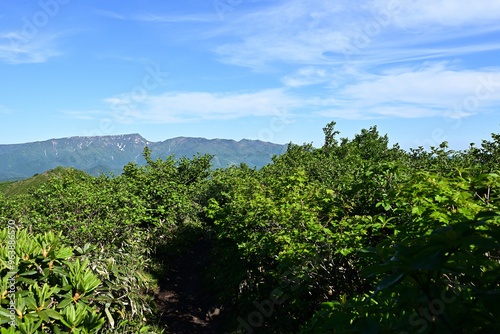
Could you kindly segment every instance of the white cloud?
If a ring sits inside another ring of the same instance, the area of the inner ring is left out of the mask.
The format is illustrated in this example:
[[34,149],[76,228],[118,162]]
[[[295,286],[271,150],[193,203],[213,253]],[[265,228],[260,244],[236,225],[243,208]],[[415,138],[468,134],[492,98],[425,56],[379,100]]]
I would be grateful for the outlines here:
[[318,112],[318,114],[325,117],[346,119],[365,120],[369,119],[392,118],[416,118],[440,116],[442,113],[432,109],[419,107],[410,105],[402,106],[376,106],[378,105],[367,106],[367,105],[356,107],[360,103],[352,103],[352,106],[342,103],[343,107],[339,107],[335,109],[328,109]]
[[315,84],[323,83],[329,81],[332,77],[332,73],[325,68],[308,66],[301,68],[295,73],[291,75],[285,76],[282,80],[283,84],[290,87],[297,87]]
[[[122,124],[137,121],[148,123],[178,123],[207,120],[228,120],[252,116],[256,117],[282,115],[290,110],[300,106],[305,103],[287,94],[283,89],[273,89],[254,92],[222,93],[194,92],[170,92],[158,95],[150,95],[143,97],[134,97],[129,94],[123,94],[104,99],[104,103],[109,106],[99,113],[102,116],[111,117]],[[68,114],[78,118],[96,116],[96,112],[67,112]]]
[[359,76],[355,83],[349,84],[337,90],[335,95],[337,99],[335,109],[320,112],[321,115],[337,115],[341,109],[342,115],[346,115],[346,110],[350,110],[347,116],[352,114],[352,118],[371,117],[392,117],[417,118],[435,116],[443,116],[457,118],[464,117],[500,107],[500,69],[464,70],[451,69],[446,63],[435,63],[416,68],[399,68],[376,75],[368,75],[364,78]]
[[266,116],[279,114],[282,109],[291,107],[299,103],[281,90],[266,90],[254,93],[234,93],[216,94],[201,92],[177,93],[168,93],[156,96],[149,97],[138,105],[143,107],[135,109],[130,113],[130,116],[148,121],[171,122],[183,122],[195,120],[212,119],[226,120],[250,116]]
[[132,18],[133,20],[157,23],[171,23],[194,22],[215,22],[216,18],[212,15],[170,15],[172,14],[166,15],[160,15],[156,14],[148,13],[149,14],[137,15]]
[[[218,31],[219,34],[228,35],[235,35],[239,41],[232,43],[223,44],[215,48],[215,52],[219,54],[222,61],[233,64],[257,68],[276,61],[289,63],[306,64],[320,64],[325,63],[322,53],[332,48],[338,51],[342,49],[338,42],[344,38],[339,28],[349,23],[349,19],[339,16],[346,5],[346,1],[339,1],[334,4],[330,1],[320,0],[312,0],[308,2],[298,0],[294,0],[268,7],[263,10],[244,15],[228,24]],[[310,8],[315,8],[312,12]]]
[[[413,29],[425,29],[431,26],[453,27],[474,26],[481,26],[493,24],[498,27],[500,16],[500,0],[478,0],[474,1],[464,0],[421,0],[417,1],[405,0],[398,0],[401,4],[396,17],[398,24],[405,27],[410,27]],[[381,0],[377,2],[379,6],[388,1]]]
[[113,11],[96,9],[95,12],[100,15],[102,16],[106,16],[112,18],[121,20],[125,20],[127,18],[123,15]]
[[[445,62],[423,63],[431,60],[456,59],[469,54],[500,50],[500,42],[484,39],[482,35],[500,32],[500,0],[480,0],[476,2],[461,0],[407,0],[335,1],[334,5],[328,0],[291,0],[276,2],[259,12],[243,14],[218,32],[223,36],[232,35],[234,42],[222,44],[215,49],[222,62],[259,69],[275,69],[279,66],[294,65],[299,67],[295,71],[282,77],[281,81],[285,86],[298,91],[310,85],[324,85],[315,92],[320,92],[327,86],[333,99],[328,99],[323,90],[322,97],[304,100],[302,107],[322,116],[359,119],[387,117],[419,118],[445,115],[449,117],[460,118],[491,110],[500,106],[500,70],[479,68],[458,69]],[[310,87],[309,94],[316,94]],[[398,64],[412,64],[404,66]]]
[[[272,89],[253,92],[212,93],[206,92],[169,92],[156,95],[134,96],[130,93],[113,96],[102,100],[107,107],[100,112],[71,113],[75,117],[83,118],[108,117],[122,123],[179,123],[209,120],[228,120],[247,117],[285,116],[289,118],[307,115],[351,119],[404,118],[417,118],[441,116],[456,118],[461,118],[484,112],[491,112],[500,106],[500,69],[459,70],[446,63],[431,63],[418,67],[399,67],[376,74],[366,73],[345,68],[343,73],[330,73],[319,68],[307,67],[297,72],[298,79],[289,78],[285,80],[291,89]],[[340,85],[333,83],[327,93],[321,90],[307,94],[305,98],[298,95],[305,93],[295,88],[320,80],[336,80],[344,76],[349,78],[352,83]]]
[[342,65],[348,62],[370,65],[410,60],[439,58],[447,56],[459,56],[468,53],[499,49],[500,43],[483,43],[480,38],[472,39],[482,34],[500,32],[500,0],[479,0],[474,2],[463,0],[386,0],[356,1],[338,0],[333,4],[331,0],[289,0],[280,1],[257,12],[242,15],[217,31],[220,35],[233,37],[233,42],[221,44],[214,49],[222,62],[255,68],[265,68],[274,63],[284,63],[304,65]]
[[445,63],[438,63],[418,68],[413,71],[407,71],[400,73],[393,71],[379,75],[373,79],[364,81],[349,85],[343,89],[342,94],[349,96],[351,98],[375,102],[394,101],[404,101],[410,103],[420,103],[423,101],[430,105],[439,105],[444,101],[449,101],[462,96],[466,96],[474,93],[478,87],[487,86],[484,90],[487,97],[494,99],[500,99],[500,71],[491,72],[483,70],[455,70],[447,68]]
[[18,32],[9,32],[0,35],[0,61],[11,64],[34,63],[41,63],[45,62],[51,58],[61,55],[61,53],[55,47],[57,36],[51,36],[39,33],[35,36],[31,36]]
[[198,14],[185,15],[179,14],[179,15],[151,13],[140,14],[136,14],[128,15],[112,11],[96,9],[95,12],[99,15],[121,20],[139,21],[155,23],[172,23],[195,22],[215,22],[217,18],[213,15],[206,15]]

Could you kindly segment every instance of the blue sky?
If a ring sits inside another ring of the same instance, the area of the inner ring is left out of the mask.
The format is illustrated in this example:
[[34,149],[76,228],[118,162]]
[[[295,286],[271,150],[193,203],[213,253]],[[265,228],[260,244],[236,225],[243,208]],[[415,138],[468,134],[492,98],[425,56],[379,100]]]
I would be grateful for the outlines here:
[[28,142],[61,137],[139,133],[152,142],[180,136],[236,139],[248,138],[281,143],[313,143],[316,147],[323,144],[322,127],[334,119],[342,137],[350,137],[373,125],[404,148],[437,146],[446,139],[452,149],[464,149],[500,131],[500,0],[231,0],[192,0],[176,1],[154,0],[85,0],[42,0],[38,1],[2,1],[0,7],[0,144]]

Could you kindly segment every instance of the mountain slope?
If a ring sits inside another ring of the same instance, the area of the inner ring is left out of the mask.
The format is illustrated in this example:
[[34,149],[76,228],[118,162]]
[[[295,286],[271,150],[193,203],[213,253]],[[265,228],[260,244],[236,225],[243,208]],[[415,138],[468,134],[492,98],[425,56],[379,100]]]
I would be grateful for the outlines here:
[[186,156],[191,157],[199,153],[203,154],[207,153],[215,155],[213,162],[213,168],[222,168],[227,166],[244,162],[250,166],[262,167],[270,162],[273,155],[285,153],[287,146],[251,140],[242,140],[238,142],[231,140],[178,137],[160,142],[149,142],[137,133],[128,135],[81,137],[73,137],[49,140],[24,144],[0,145],[0,181],[24,179],[31,176],[60,166],[71,167],[84,171],[92,175],[98,175],[102,172],[106,173],[111,172],[116,175],[121,173],[123,166],[130,162],[143,164],[142,152],[145,146],[149,146],[152,152],[152,158],[160,157],[165,158],[172,154],[178,157]]
[[[0,183],[0,192],[4,194],[6,197],[10,197],[27,194],[31,189],[35,189],[40,187],[46,183],[48,183],[50,179],[56,178],[60,178],[64,177],[69,174],[70,169],[62,167],[57,167],[57,168],[44,172],[41,174],[36,174],[28,178],[18,181],[8,181]],[[72,170],[72,177],[80,178],[89,177],[87,173],[77,170]]]

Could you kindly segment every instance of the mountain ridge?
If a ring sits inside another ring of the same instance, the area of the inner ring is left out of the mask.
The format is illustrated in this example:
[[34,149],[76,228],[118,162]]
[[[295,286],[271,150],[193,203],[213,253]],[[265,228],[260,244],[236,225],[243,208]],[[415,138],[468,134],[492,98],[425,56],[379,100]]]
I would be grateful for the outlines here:
[[15,180],[23,179],[31,176],[60,166],[77,168],[95,176],[102,172],[107,173],[120,174],[124,165],[130,162],[144,164],[142,156],[145,145],[152,150],[152,158],[165,158],[173,154],[177,157],[185,156],[189,158],[199,153],[203,154],[208,153],[216,156],[213,160],[213,168],[223,168],[233,164],[245,163],[250,166],[259,168],[271,162],[271,156],[285,153],[287,145],[275,144],[258,140],[243,139],[239,141],[218,138],[210,139],[199,137],[177,137],[155,142],[149,141],[137,133],[119,135],[97,136],[76,136],[61,138],[53,138],[41,141],[13,144],[0,144],[0,181]]

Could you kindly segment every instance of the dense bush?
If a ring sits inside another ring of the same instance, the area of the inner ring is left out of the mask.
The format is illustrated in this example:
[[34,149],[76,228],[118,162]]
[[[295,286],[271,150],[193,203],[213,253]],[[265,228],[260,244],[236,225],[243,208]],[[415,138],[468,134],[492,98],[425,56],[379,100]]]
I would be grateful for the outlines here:
[[[30,333],[41,326],[47,331],[56,332],[61,323],[65,325],[64,312],[73,312],[80,322],[82,333],[92,329],[84,326],[87,313],[96,317],[101,331],[134,333],[142,328],[142,332],[148,331],[146,324],[155,326],[160,317],[155,310],[154,294],[159,288],[151,273],[162,275],[163,266],[162,257],[165,253],[175,254],[182,243],[179,239],[189,240],[188,232],[196,231],[200,225],[197,219],[202,207],[193,200],[199,190],[199,184],[208,177],[211,156],[202,156],[191,159],[183,158],[177,161],[171,156],[166,160],[150,160],[150,153],[147,148],[143,154],[148,165],[140,166],[130,164],[124,167],[124,173],[117,177],[90,177],[72,169],[52,179],[25,195],[0,199],[0,214],[16,221],[20,230],[17,245],[22,248],[25,243],[32,245],[34,254],[18,252],[17,257],[25,258],[33,265],[17,266],[16,281],[20,301],[31,300],[24,297],[31,293],[48,293],[43,298],[51,298],[51,304],[47,311],[41,313],[40,305],[30,305],[36,309],[17,307],[19,318],[25,313],[36,315],[21,318],[37,321],[19,325],[20,331],[26,325]],[[72,275],[74,264],[96,279],[96,287],[84,297],[80,286],[71,288],[65,280],[64,275]],[[55,250],[63,245],[72,245],[64,248],[64,258],[43,260],[44,249]],[[49,272],[42,274],[44,267],[35,258],[46,265]],[[51,284],[45,282],[46,275],[52,279]],[[2,279],[7,280],[7,272],[2,272]],[[41,243],[42,238],[49,238],[45,245]],[[61,231],[55,237],[53,231]],[[31,286],[22,286],[21,281]],[[54,267],[57,274],[51,274]]]
[[[290,144],[286,153],[273,159],[272,163],[258,170],[242,165],[210,171],[211,155],[151,160],[149,149],[144,150],[145,166],[127,164],[119,177],[89,177],[71,170],[30,192],[16,197],[0,196],[0,215],[19,222],[16,283],[17,311],[24,332],[53,332],[73,327],[81,332],[111,332],[162,331],[155,323],[158,319],[153,298],[157,285],[151,273],[161,272],[165,259],[172,257],[204,233],[213,244],[207,275],[207,284],[222,306],[227,332],[292,333],[459,333],[463,332],[492,333],[499,327],[500,277],[499,185],[500,134],[462,151],[450,151],[446,142],[426,152],[422,147],[405,152],[396,145],[389,147],[388,137],[379,135],[376,127],[365,129],[351,139],[339,138],[333,121],[324,128],[325,144],[320,148]],[[0,232],[2,242],[2,332],[8,332],[8,297],[9,281],[7,231]]]
[[488,174],[473,178],[465,178],[460,175],[448,178],[428,173],[417,173],[391,198],[382,203],[392,217],[390,226],[393,233],[373,247],[361,249],[356,251],[363,260],[362,273],[374,288],[364,294],[351,294],[336,301],[323,304],[322,308],[304,329],[302,333],[323,333],[334,330],[339,333],[376,333],[415,332],[422,333],[495,332],[498,327],[500,292],[499,279],[500,231],[497,201],[500,182],[496,174]]
[[[214,270],[211,276],[216,285],[226,287],[219,292],[220,299],[229,305],[228,328],[242,332],[283,333],[297,332],[302,324],[303,332],[324,333],[336,331],[373,333],[401,331],[416,332],[413,323],[425,315],[417,311],[436,297],[428,291],[439,292],[445,284],[459,280],[463,293],[456,303],[475,307],[476,316],[485,315],[466,325],[458,322],[429,326],[425,330],[438,332],[463,330],[478,331],[495,328],[494,315],[481,300],[485,296],[498,302],[499,282],[491,279],[497,272],[498,243],[491,234],[497,233],[497,219],[489,219],[487,226],[478,220],[487,211],[494,216],[497,211],[498,185],[494,155],[498,153],[498,136],[493,135],[494,142],[484,141],[481,149],[473,148],[459,152],[449,151],[446,142],[428,152],[420,148],[407,153],[396,146],[389,148],[387,136],[379,136],[376,127],[364,130],[352,139],[336,139],[335,122],[325,126],[325,145],[318,150],[307,144],[301,146],[290,144],[287,152],[259,171],[236,166],[213,176],[206,213],[214,233],[215,246]],[[454,235],[454,243],[443,244],[442,234]],[[471,292],[478,283],[488,284],[488,289]],[[458,319],[462,314],[450,307],[447,311]],[[459,272],[467,263],[475,273]],[[322,302],[327,302],[313,318],[308,320]],[[400,252],[413,254],[398,261]],[[421,284],[415,283],[415,274]]]

